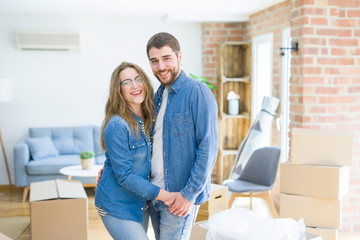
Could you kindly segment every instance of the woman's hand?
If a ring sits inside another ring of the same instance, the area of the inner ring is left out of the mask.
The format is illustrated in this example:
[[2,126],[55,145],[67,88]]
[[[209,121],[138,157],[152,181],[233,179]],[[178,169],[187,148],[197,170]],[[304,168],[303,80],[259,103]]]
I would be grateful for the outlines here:
[[96,181],[96,185],[98,185],[99,182],[103,172],[104,168],[103,166],[99,171],[98,174]]
[[174,203],[176,196],[176,192],[169,192],[165,190],[161,189],[160,190],[160,191],[157,197],[155,198],[158,200],[162,201],[168,206],[172,206],[173,202]]

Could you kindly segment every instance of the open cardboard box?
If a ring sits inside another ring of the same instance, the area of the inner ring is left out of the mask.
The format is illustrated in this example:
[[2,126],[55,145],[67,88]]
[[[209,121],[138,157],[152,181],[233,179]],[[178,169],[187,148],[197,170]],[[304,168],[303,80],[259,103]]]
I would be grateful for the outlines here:
[[31,229],[32,239],[41,240],[86,240],[88,237],[88,200],[84,189],[80,181],[70,181],[57,179],[57,180],[44,181],[31,183],[30,190]]

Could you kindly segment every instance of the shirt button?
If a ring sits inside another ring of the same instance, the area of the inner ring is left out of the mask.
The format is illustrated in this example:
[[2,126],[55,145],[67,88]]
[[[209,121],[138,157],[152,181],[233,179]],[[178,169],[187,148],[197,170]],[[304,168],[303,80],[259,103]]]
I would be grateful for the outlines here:
[[152,159],[149,159],[149,163],[151,160]]
[[142,211],[144,208],[141,208]]
[[135,146],[132,146],[132,148],[135,148]]

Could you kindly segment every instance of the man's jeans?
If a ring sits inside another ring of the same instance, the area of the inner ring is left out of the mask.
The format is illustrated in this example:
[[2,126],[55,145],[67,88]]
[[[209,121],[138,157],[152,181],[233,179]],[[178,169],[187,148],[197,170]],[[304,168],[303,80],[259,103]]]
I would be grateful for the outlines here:
[[155,234],[156,240],[184,240],[189,239],[191,233],[191,229],[193,224],[194,223],[199,209],[199,205],[193,205],[192,209],[189,214],[185,217],[180,217],[173,214],[169,212],[168,207],[162,201],[154,200],[150,202],[149,210],[152,224]]

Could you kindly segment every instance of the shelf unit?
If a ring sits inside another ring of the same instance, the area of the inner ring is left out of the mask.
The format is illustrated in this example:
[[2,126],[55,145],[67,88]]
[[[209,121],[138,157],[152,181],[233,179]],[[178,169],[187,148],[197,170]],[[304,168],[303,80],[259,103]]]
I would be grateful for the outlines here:
[[[221,184],[223,180],[229,176],[235,162],[235,158],[242,140],[245,138],[250,126],[251,96],[251,47],[249,43],[243,42],[227,42],[219,45],[218,50],[217,89],[217,98],[219,110],[219,151],[217,161],[217,183]],[[228,106],[227,93],[231,90],[240,95],[239,104],[239,115],[232,115],[228,114]]]

